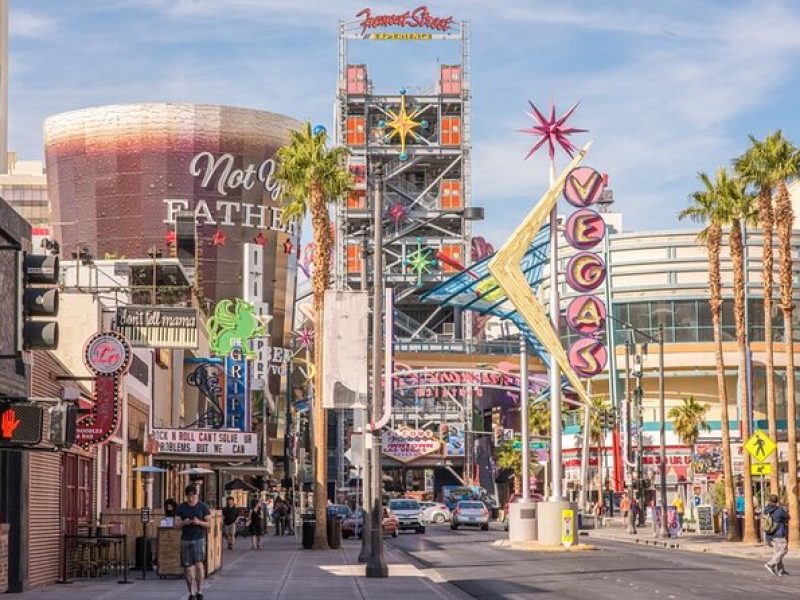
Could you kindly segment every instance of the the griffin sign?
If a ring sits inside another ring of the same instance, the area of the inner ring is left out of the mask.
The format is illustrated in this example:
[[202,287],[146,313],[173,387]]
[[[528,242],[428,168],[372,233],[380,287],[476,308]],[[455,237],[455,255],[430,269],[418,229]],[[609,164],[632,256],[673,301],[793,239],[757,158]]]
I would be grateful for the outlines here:
[[216,356],[228,356],[237,345],[242,348],[247,357],[253,358],[255,352],[250,348],[249,339],[266,335],[266,326],[262,318],[257,315],[255,307],[247,301],[237,298],[235,302],[225,299],[219,302],[215,308],[214,314],[207,322],[206,326],[209,336],[209,346]]

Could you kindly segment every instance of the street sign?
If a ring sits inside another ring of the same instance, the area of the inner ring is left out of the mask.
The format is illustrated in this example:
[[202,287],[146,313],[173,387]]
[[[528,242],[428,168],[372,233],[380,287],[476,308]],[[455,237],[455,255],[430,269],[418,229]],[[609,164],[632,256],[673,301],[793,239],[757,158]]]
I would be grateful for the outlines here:
[[758,476],[766,476],[771,475],[772,471],[772,465],[769,463],[752,463],[751,466],[751,475]]
[[777,444],[766,434],[762,430],[757,430],[747,441],[744,446],[747,451],[755,460],[760,462],[765,460],[775,451]]
[[[544,450],[548,449],[549,445],[548,441],[538,440],[529,440],[529,446],[530,450]],[[522,448],[522,444],[521,440],[514,440],[513,445],[513,449],[520,452]]]
[[150,519],[150,507],[142,507],[140,510],[140,519],[142,523],[149,523]]

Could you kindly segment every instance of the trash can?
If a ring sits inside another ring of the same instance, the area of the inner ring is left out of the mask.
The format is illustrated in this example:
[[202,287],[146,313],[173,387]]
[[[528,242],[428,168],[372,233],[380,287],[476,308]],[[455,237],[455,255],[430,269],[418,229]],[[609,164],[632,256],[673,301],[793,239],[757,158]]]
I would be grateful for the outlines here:
[[341,547],[342,519],[337,516],[331,516],[327,521],[327,536],[328,544],[331,549],[338,549]]
[[304,549],[312,549],[314,539],[316,524],[315,515],[312,513],[305,513],[302,518],[302,545]]

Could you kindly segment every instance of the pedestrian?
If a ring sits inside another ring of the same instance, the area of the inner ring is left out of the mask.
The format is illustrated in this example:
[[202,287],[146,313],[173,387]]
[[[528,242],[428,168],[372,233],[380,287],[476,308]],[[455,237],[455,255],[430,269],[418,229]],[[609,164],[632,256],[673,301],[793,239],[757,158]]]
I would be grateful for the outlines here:
[[288,497],[284,502],[286,514],[285,519],[285,526],[287,535],[294,535],[293,519],[292,515],[293,509],[292,503]]
[[211,525],[209,508],[199,500],[197,488],[192,483],[185,488],[186,501],[180,504],[175,511],[175,526],[181,529],[181,563],[184,568],[184,573],[189,593],[189,600],[203,600],[202,588],[204,579],[204,563],[206,556],[206,538],[207,530]]
[[638,501],[635,497],[631,497],[629,501],[629,509],[628,532],[633,534],[637,534],[637,523],[640,509]]
[[767,544],[775,550],[771,559],[765,564],[765,568],[775,576],[788,575],[783,563],[783,559],[787,553],[787,525],[789,518],[787,511],[778,504],[778,495],[770,495],[761,517],[761,527],[765,535]]
[[286,532],[286,523],[287,509],[286,504],[282,498],[278,497],[275,502],[274,507],[274,517],[276,524],[276,531],[275,535],[284,535]]
[[745,511],[745,499],[743,493],[740,488],[737,492],[737,496],[735,500],[735,510],[738,515],[743,515]]
[[601,498],[595,502],[593,509],[594,517],[595,517],[596,527],[604,527],[604,507]]
[[677,536],[681,535],[683,524],[685,510],[685,506],[683,500],[680,495],[676,495],[672,501],[672,505],[675,509],[677,524]]
[[239,511],[235,504],[234,497],[228,496],[226,500],[226,506],[222,509],[223,517],[223,535],[227,542],[229,550],[233,550],[236,530],[236,526],[239,516]]
[[265,518],[262,507],[258,499],[253,499],[250,505],[250,509],[248,515],[248,528],[251,538],[251,549],[259,549],[263,532],[263,526]]
[[624,492],[620,501],[620,509],[623,519],[627,522],[628,513],[630,509],[630,500],[628,497],[627,492]]

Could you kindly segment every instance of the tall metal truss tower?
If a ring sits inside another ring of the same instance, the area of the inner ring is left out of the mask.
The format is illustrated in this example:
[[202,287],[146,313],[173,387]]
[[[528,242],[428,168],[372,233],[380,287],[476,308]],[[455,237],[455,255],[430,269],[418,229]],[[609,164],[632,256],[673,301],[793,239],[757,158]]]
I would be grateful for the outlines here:
[[[354,191],[338,203],[336,217],[335,279],[338,289],[361,287],[362,238],[374,228],[372,186],[376,171],[382,173],[384,241],[384,282],[396,289],[395,337],[420,340],[437,337],[464,338],[460,316],[451,308],[422,304],[420,295],[470,263],[471,228],[464,211],[471,206],[469,34],[468,22],[453,22],[447,31],[421,34],[364,33],[359,21],[339,21],[337,100],[335,106],[335,140],[350,149],[349,167],[356,180]],[[427,40],[444,40],[460,45],[460,64],[440,64],[432,51],[431,85],[427,89],[407,88],[401,80],[392,91],[374,88],[368,64],[351,64],[347,47],[356,40],[360,43],[397,44],[425,44]]]

